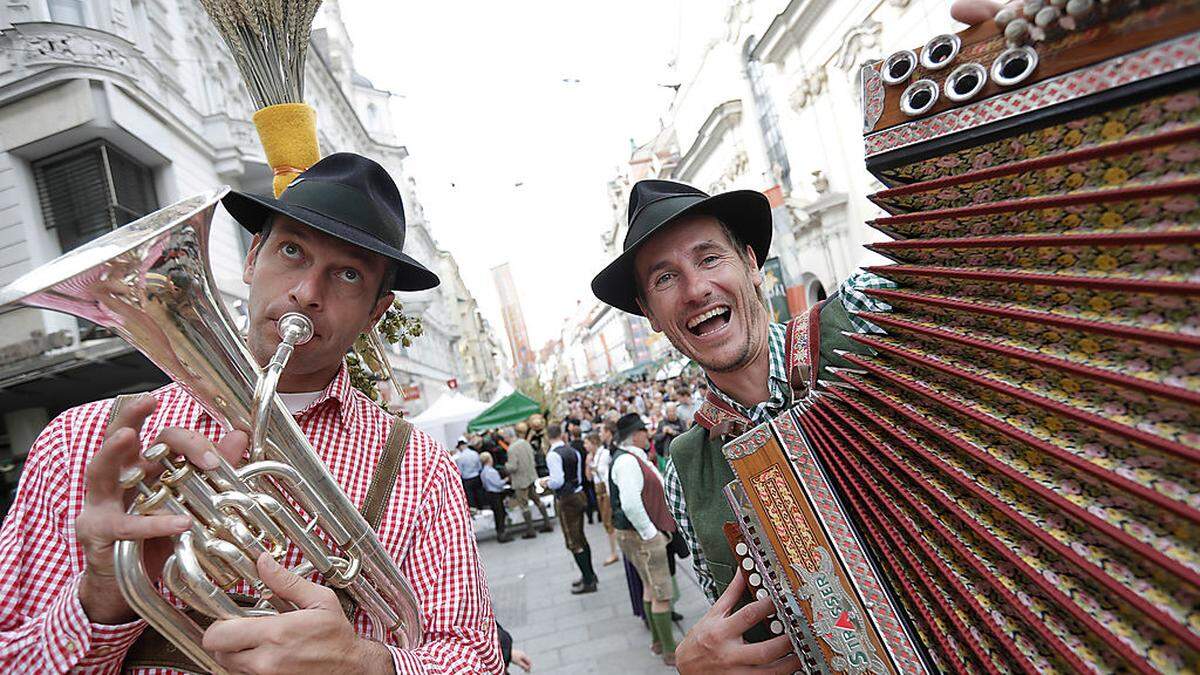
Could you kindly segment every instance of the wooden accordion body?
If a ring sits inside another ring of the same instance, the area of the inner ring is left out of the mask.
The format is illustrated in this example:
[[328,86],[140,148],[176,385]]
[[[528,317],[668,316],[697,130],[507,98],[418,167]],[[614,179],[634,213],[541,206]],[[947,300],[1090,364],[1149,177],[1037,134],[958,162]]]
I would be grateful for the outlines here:
[[[845,367],[826,372],[798,406],[724,446],[738,479],[725,489],[739,524],[744,565],[776,603],[777,616],[811,673],[1200,672],[1200,3],[1109,2],[1100,20],[1038,43],[993,69],[1007,46],[999,28],[990,22],[863,69],[863,103],[867,166],[887,187],[871,199],[889,213],[871,224],[895,240],[870,247],[896,263],[871,270],[896,283],[896,289],[867,291],[893,311],[860,315],[884,332],[853,335],[862,353],[844,353]],[[981,70],[988,81],[964,101],[947,101],[946,90],[976,88]],[[920,64],[926,50],[950,57],[933,69]],[[1002,87],[991,76],[1019,76],[1025,79]],[[809,330],[814,364],[819,329]]]

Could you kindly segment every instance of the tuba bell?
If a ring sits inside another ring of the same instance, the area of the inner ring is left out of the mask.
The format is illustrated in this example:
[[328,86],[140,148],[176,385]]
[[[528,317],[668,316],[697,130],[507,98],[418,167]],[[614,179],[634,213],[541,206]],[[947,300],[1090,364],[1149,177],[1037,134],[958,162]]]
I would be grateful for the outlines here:
[[[317,571],[328,586],[345,589],[368,614],[376,641],[391,635],[401,647],[416,647],[422,639],[420,611],[410,585],[360,513],[347,498],[275,393],[276,382],[294,346],[311,337],[311,321],[297,313],[280,320],[281,345],[267,368],[258,367],[219,300],[206,253],[213,213],[226,188],[179,201],[92,241],[28,273],[0,291],[0,307],[18,304],[68,313],[106,327],[135,347],[196,399],[224,428],[245,430],[251,437],[249,462],[238,468],[224,462],[209,472],[176,458],[169,447],[156,443],[143,451],[143,457],[164,467],[163,475],[148,479],[136,467],[122,474],[122,485],[138,491],[129,513],[168,513],[191,516],[192,527],[175,538],[175,548],[162,569],[162,585],[191,608],[216,620],[294,610],[267,590],[257,575],[255,560],[264,550],[280,561],[292,542],[303,552],[303,562],[291,570],[303,577]],[[140,541],[119,541],[114,552],[118,584],[130,607],[197,664],[214,672],[225,672],[201,646],[203,629],[159,591],[145,569]],[[240,579],[259,591],[262,598],[254,607],[241,607],[224,592]],[[332,547],[313,531],[317,525],[336,544]]]

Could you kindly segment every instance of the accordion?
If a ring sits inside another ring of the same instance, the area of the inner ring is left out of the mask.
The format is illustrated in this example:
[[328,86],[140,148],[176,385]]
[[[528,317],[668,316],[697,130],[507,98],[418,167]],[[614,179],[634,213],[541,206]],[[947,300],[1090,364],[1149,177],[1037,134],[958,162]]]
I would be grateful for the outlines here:
[[893,311],[859,314],[882,331],[848,336],[864,349],[840,353],[841,366],[814,373],[810,394],[787,412],[724,445],[737,479],[724,490],[739,523],[729,534],[757,592],[775,602],[776,620],[811,673],[1200,672],[1200,2],[1026,1],[1027,11],[1003,9],[996,20],[865,65],[861,75],[867,167],[885,186],[870,199],[888,213],[870,224],[893,239],[870,247],[896,263],[870,270],[895,282],[897,288],[866,291]]

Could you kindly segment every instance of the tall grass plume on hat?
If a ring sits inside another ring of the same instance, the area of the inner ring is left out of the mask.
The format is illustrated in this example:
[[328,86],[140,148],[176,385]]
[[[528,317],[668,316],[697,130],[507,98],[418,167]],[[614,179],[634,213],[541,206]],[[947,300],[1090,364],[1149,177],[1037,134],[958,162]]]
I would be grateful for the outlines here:
[[[312,23],[323,0],[199,0],[229,49],[256,109],[253,118],[268,164],[273,168],[273,194],[278,198],[297,176],[321,159],[316,127],[316,111],[304,102],[304,72]],[[386,405],[376,383],[386,380],[399,392],[386,357],[384,342],[408,347],[422,332],[421,319],[403,314],[401,302],[395,301],[371,333],[360,335],[346,358],[352,384],[382,406]]]

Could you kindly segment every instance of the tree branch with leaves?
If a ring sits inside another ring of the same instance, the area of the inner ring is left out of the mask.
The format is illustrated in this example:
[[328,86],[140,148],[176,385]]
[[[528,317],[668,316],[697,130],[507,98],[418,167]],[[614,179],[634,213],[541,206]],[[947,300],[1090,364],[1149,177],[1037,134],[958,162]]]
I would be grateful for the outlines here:
[[[364,334],[360,334],[345,358],[352,385],[361,391],[382,408],[387,409],[386,403],[378,387],[378,383],[386,378],[390,368],[386,368],[381,360],[387,358],[385,354],[378,353],[368,336]],[[405,348],[410,347],[413,340],[421,335],[423,330],[420,318],[404,314],[402,303],[395,299],[392,306],[385,313],[377,325],[377,330],[382,341],[388,344],[399,344]],[[393,381],[392,384],[399,394],[399,384]]]

